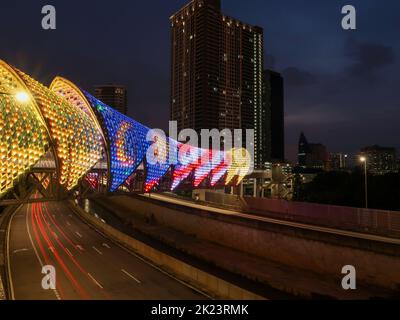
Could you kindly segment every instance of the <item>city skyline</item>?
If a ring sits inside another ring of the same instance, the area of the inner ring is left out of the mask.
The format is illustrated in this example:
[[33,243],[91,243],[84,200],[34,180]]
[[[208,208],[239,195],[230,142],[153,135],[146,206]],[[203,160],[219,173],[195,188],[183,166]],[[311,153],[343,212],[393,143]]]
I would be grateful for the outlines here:
[[[250,24],[259,25],[265,29],[265,67],[282,73],[286,83],[286,135],[287,157],[292,161],[296,159],[298,134],[302,131],[327,145],[331,152],[357,153],[363,146],[377,144],[399,148],[396,138],[399,132],[395,127],[400,112],[394,89],[400,77],[397,55],[399,49],[394,32],[398,29],[399,22],[394,15],[399,4],[389,0],[384,7],[373,1],[353,1],[353,5],[358,9],[358,31],[343,31],[340,25],[342,4],[311,1],[306,4],[292,4],[288,2],[268,1],[235,2],[222,1],[223,9],[226,13]],[[169,106],[169,48],[169,16],[189,1],[172,1],[155,6],[151,3],[128,3],[118,0],[112,8],[100,0],[93,9],[91,3],[80,4],[78,11],[55,0],[58,18],[57,30],[46,32],[41,29],[39,21],[41,5],[28,3],[22,9],[13,4],[8,5],[9,12],[18,12],[20,23],[11,30],[3,27],[0,32],[7,45],[0,49],[1,57],[18,67],[25,69],[46,84],[57,73],[77,80],[80,86],[90,87],[99,82],[115,82],[125,84],[131,97],[128,114],[150,126],[166,128],[168,122]],[[67,20],[74,15],[84,17],[90,13],[93,19],[103,19],[110,16],[109,23],[90,25],[80,21],[72,25]],[[127,39],[123,31],[129,30],[133,39],[144,32],[142,27],[149,18],[140,14],[143,10],[151,12],[152,18],[146,29],[148,37],[142,37],[140,42]],[[12,13],[3,19],[1,24],[10,25],[15,17]],[[109,45],[103,40],[104,35],[113,36],[118,40]],[[31,32],[28,40],[21,36],[27,31]],[[73,46],[63,38],[73,40]],[[98,51],[93,58],[93,51]]]

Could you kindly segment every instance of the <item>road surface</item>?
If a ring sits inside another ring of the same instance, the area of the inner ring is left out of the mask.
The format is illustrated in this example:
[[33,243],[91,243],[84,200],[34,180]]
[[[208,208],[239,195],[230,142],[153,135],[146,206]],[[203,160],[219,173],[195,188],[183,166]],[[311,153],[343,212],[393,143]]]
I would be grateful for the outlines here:
[[[53,202],[51,203],[36,203],[23,206],[17,211],[10,222],[8,238],[9,276],[12,298],[18,300],[116,300],[194,300],[207,299],[204,295],[146,262],[137,256],[115,244],[94,230],[77,217],[65,202]],[[56,273],[56,289],[43,290],[42,280],[45,276],[42,272],[42,266],[54,266]]]

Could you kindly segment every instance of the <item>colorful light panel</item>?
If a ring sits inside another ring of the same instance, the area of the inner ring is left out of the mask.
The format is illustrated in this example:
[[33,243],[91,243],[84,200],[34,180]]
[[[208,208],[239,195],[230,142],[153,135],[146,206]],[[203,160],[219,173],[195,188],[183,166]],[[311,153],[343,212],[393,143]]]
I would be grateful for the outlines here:
[[153,153],[147,156],[146,166],[147,176],[146,174],[145,191],[146,193],[151,191],[158,183],[162,178],[167,173],[171,166],[168,158],[169,156],[169,144],[166,139],[156,136],[152,138],[154,145],[148,151]]
[[97,127],[99,132],[102,134],[102,130],[100,124],[99,126],[98,120],[86,98],[80,89],[74,84],[68,80],[64,78],[60,77],[56,77],[53,81],[50,86],[50,90],[56,93],[62,97],[66,100],[72,105],[86,113],[92,120]]
[[86,98],[97,115],[100,121],[109,150],[111,179],[110,184],[110,191],[114,192],[135,172],[144,159],[147,151],[151,144],[145,140],[150,129],[122,114],[98,100],[85,91],[82,91]]
[[[96,165],[102,159],[107,155],[109,175],[110,180],[106,179],[112,192],[121,187],[138,168],[141,163],[145,164],[146,176],[144,190],[149,193],[169,171],[173,164],[174,168],[172,174],[172,191],[194,172],[193,187],[199,187],[209,176],[211,188],[216,185],[226,174],[225,184],[240,183],[249,172],[252,159],[246,149],[233,149],[229,152],[224,152],[201,149],[182,144],[165,137],[158,141],[154,149],[154,142],[145,141],[150,129],[116,111],[65,79],[58,77],[52,82],[51,91],[24,73],[0,61],[0,196],[12,188],[18,178],[38,162],[49,150],[55,154],[55,162],[59,175],[59,183],[71,191],[86,174],[89,183],[96,187],[97,174],[88,172]],[[178,146],[180,156],[184,155],[177,164],[169,158],[169,149]],[[146,155],[154,157],[157,161],[150,161]]]
[[206,150],[204,155],[201,161],[200,165],[195,171],[194,187],[199,187],[200,185],[209,175],[218,165],[220,165],[223,160],[222,153],[219,151]]
[[232,159],[231,165],[229,167],[227,177],[225,183],[227,185],[231,183],[237,175],[236,185],[239,185],[247,174],[249,173],[251,165],[251,157],[248,151],[244,149],[235,148],[228,152],[228,156]]
[[95,124],[90,117],[81,110],[73,106],[64,99],[18,69],[14,69],[23,81],[36,101],[44,118],[45,118],[51,137],[54,143],[60,171],[59,181],[67,190],[71,190],[77,186],[80,179],[102,158],[102,141],[101,134]]
[[[41,157],[46,154],[49,144],[49,140],[45,124],[34,101],[31,97],[27,89],[22,81],[10,66],[0,60],[0,197],[13,188],[18,178],[25,173],[38,162]],[[17,93],[23,93],[28,96],[28,101],[24,102],[19,102],[17,98]]]
[[175,166],[173,174],[173,180],[171,190],[175,190],[184,180],[188,178],[191,173],[201,164],[201,158],[204,154],[205,150],[199,149],[200,148],[195,148],[189,145],[179,145],[179,154],[186,154],[185,161],[181,161],[184,159],[178,159],[179,163]]
[[212,170],[211,177],[211,184],[210,182],[211,187],[214,187],[222,178],[227,172],[231,164],[231,160],[228,154],[224,152],[221,156],[222,160],[220,164]]

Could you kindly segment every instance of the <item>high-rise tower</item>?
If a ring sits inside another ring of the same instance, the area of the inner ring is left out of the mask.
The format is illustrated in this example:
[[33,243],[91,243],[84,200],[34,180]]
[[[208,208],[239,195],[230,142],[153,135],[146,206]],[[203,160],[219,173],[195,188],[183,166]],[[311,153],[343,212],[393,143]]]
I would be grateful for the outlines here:
[[170,18],[171,26],[171,120],[178,121],[178,130],[192,128],[199,132],[203,129],[256,129],[259,120],[257,116],[262,108],[263,37],[262,29],[223,15],[221,11],[221,4],[219,0],[193,0]]

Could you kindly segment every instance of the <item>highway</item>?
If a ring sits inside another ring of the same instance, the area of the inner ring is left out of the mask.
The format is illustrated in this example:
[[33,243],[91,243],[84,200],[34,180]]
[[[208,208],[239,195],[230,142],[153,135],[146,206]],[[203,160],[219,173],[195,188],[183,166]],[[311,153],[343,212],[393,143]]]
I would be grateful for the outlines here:
[[[66,202],[51,202],[46,203],[34,203],[20,207],[13,216],[9,224],[8,241],[8,274],[11,287],[11,298],[17,300],[199,300],[208,299],[205,295],[171,276],[109,240],[94,230],[76,216]],[[56,288],[47,290],[42,288],[43,271],[42,266],[54,266],[56,273]]]

